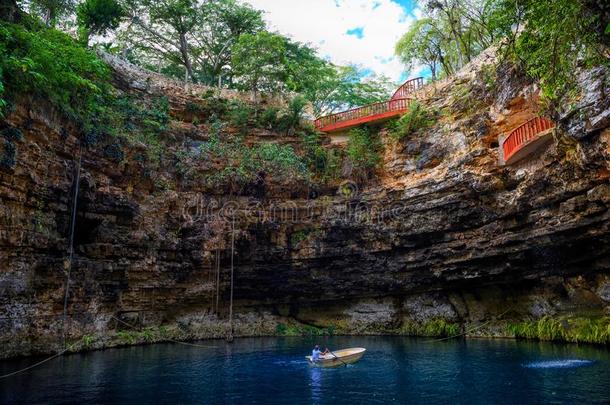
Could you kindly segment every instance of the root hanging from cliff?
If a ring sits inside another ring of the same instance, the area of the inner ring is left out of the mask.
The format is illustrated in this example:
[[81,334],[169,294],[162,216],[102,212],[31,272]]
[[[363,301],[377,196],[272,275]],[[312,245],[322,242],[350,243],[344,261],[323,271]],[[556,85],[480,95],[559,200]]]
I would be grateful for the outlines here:
[[231,254],[230,277],[230,293],[229,316],[229,334],[227,338],[228,343],[233,341],[233,308],[234,286],[234,253],[235,231],[235,217],[234,212],[232,218],[231,239]]
[[75,345],[72,345],[57,353],[34,364],[24,368],[4,375],[0,375],[0,379],[2,379],[17,375],[30,370],[50,361],[62,355],[72,348]]
[[77,205],[80,181],[80,176],[82,160],[82,145],[79,148],[79,157],[75,175],[75,183],[74,187],[70,229],[68,252],[68,256],[66,281],[64,295],[62,325],[62,345],[66,350],[66,327],[67,307],[69,295],[69,290],[72,266],[74,250],[74,237],[77,213]]
[[464,336],[472,332],[482,328],[487,325],[494,321],[496,321],[500,319],[514,308],[511,306],[497,317],[481,324],[469,329],[468,329],[461,333],[455,335],[442,338],[428,340],[427,342],[437,342],[442,341],[449,340],[463,336]]
[[220,284],[220,253],[219,249],[216,249],[216,261],[215,265],[216,269],[214,270],[216,271],[215,278],[215,312],[217,316],[219,313],[219,306]]
[[[167,341],[178,344],[183,345],[202,348],[217,348],[217,346],[202,345],[193,343],[185,342],[180,341],[172,339],[164,339]],[[111,315],[110,318],[130,328],[131,329],[141,333],[143,331],[142,328],[139,328],[134,325],[132,325],[116,317]]]

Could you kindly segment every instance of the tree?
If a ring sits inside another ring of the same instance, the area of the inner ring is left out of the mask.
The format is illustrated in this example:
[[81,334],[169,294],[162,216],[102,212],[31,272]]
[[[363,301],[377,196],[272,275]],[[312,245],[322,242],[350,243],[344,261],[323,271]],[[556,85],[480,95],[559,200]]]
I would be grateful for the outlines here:
[[0,5],[0,20],[1,20],[13,23],[18,23],[22,17],[22,13],[17,4],[15,0],[4,0]]
[[128,0],[126,11],[130,20],[128,28],[123,34],[123,38],[137,50],[143,52],[144,60],[149,56],[171,63],[175,63],[184,67],[186,80],[195,80],[193,65],[194,54],[192,46],[192,37],[196,26],[202,23],[202,18],[198,8],[196,0]]
[[232,50],[241,34],[254,34],[264,28],[261,11],[257,10],[246,4],[239,3],[235,0],[200,1],[196,0],[127,0],[131,24],[121,32],[120,38],[131,48],[132,60],[144,66],[172,75],[180,71],[190,80],[210,84],[216,83],[219,79],[224,66],[230,64],[232,59]]
[[260,91],[274,93],[282,88],[286,74],[285,58],[286,44],[285,38],[277,34],[270,33],[266,31],[262,31],[255,34],[242,34],[233,48],[232,63],[234,74],[239,80],[241,87],[253,92],[253,97],[256,101],[256,94]]
[[543,98],[547,100],[551,110],[556,110],[565,98],[575,97],[576,81],[575,71],[579,65],[610,64],[604,54],[602,21],[596,11],[587,7],[587,3],[580,0],[555,0],[551,2],[544,2],[532,0],[495,0],[490,25],[497,35],[510,38],[506,45],[510,56],[514,57],[530,77],[539,80]]
[[388,100],[398,85],[385,76],[375,76],[363,78],[363,72],[353,66],[333,66],[334,73],[321,77],[316,89],[316,98],[311,99],[316,115],[327,114],[354,107]]
[[31,0],[30,5],[30,11],[40,15],[44,22],[49,26],[54,27],[57,22],[57,19],[67,14],[73,10],[75,2],[74,0]]
[[442,34],[436,27],[430,18],[423,18],[416,21],[408,32],[404,34],[396,45],[395,49],[395,53],[406,66],[408,70],[412,69],[415,63],[419,63],[423,64],[429,68],[431,72],[433,80],[436,80],[440,65],[448,75],[452,73],[452,68],[445,59],[445,55],[443,51],[443,43],[444,39]]
[[498,0],[425,0],[421,2],[425,13],[425,18],[418,20],[396,45],[396,53],[409,67],[418,62],[427,65],[435,76],[442,74],[449,75],[455,72],[494,41],[494,32],[490,29],[489,24],[493,2]]
[[218,0],[205,3],[201,6],[202,24],[198,25],[194,34],[194,41],[200,50],[197,54],[197,60],[199,64],[200,74],[203,81],[209,84],[214,83],[221,74],[223,66],[231,64],[232,48],[242,34],[254,34],[264,29],[265,25],[262,16],[262,12],[246,4],[240,4],[233,0]]
[[79,35],[83,43],[88,44],[90,34],[104,35],[107,31],[116,29],[119,25],[124,13],[123,9],[119,3],[115,0],[86,0],[77,6],[77,21],[79,28]]

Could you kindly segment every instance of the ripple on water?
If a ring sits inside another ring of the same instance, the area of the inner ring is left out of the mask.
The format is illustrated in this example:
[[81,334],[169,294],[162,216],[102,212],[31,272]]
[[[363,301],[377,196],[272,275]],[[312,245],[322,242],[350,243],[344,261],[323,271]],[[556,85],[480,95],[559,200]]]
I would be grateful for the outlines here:
[[526,368],[539,369],[564,368],[574,368],[589,365],[594,363],[590,360],[578,359],[566,359],[564,360],[554,360],[531,362],[522,365]]

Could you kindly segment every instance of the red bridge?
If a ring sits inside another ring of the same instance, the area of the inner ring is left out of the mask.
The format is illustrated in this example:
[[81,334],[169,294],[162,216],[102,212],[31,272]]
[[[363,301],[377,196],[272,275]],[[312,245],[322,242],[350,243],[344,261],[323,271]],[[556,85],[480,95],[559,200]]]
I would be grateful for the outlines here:
[[381,102],[367,105],[342,112],[321,117],[315,120],[314,124],[317,129],[323,132],[334,132],[344,130],[366,123],[386,120],[389,118],[404,114],[408,109],[409,104],[412,98],[408,96],[418,89],[422,87],[424,83],[423,78],[419,77],[407,81],[395,92],[389,101]]
[[530,154],[546,143],[550,138],[551,130],[555,127],[554,123],[547,119],[542,117],[536,117],[527,121],[511,131],[509,135],[504,140],[501,146],[503,154],[503,160],[505,164],[510,164],[515,162]]

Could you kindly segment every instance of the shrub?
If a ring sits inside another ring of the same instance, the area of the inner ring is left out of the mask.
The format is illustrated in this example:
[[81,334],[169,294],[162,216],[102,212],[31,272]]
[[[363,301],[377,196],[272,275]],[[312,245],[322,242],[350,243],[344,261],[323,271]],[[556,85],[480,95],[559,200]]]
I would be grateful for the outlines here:
[[[27,26],[8,24],[0,24],[0,73],[4,97],[12,98],[19,94],[37,94],[48,99],[70,118],[82,124],[88,123],[92,114],[100,110],[109,96],[109,69],[97,56],[78,44],[69,36],[57,30],[48,28],[30,21]],[[1,104],[6,105],[6,100]]]
[[235,127],[239,129],[240,133],[244,134],[246,132],[250,119],[253,114],[253,109],[242,102],[233,102],[230,108],[228,116],[230,124]]
[[258,123],[261,127],[271,130],[277,127],[279,118],[278,115],[280,110],[276,107],[268,107],[260,116]]
[[221,158],[227,162],[227,166],[211,175],[208,179],[211,183],[219,185],[228,184],[243,186],[258,181],[262,173],[308,180],[310,176],[307,166],[290,145],[280,145],[273,143],[263,143],[253,147],[246,146],[241,138],[235,137],[227,139],[221,139],[217,135],[213,135],[208,142],[204,143],[200,149],[203,157],[209,158],[210,155]]
[[381,146],[378,137],[371,135],[369,130],[364,128],[354,128],[348,134],[349,137],[346,151],[348,159],[352,166],[353,172],[356,177],[368,177],[371,171],[378,167],[381,162],[381,157],[379,153]]
[[389,126],[390,135],[394,138],[398,140],[411,136],[418,131],[427,128],[433,124],[432,113],[424,108],[418,101],[412,101],[409,106],[408,112],[396,121],[393,121]]
[[307,104],[307,100],[301,96],[295,96],[289,103],[286,109],[283,111],[278,123],[278,129],[286,132],[286,134],[290,134],[294,132],[299,126],[304,112]]

